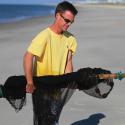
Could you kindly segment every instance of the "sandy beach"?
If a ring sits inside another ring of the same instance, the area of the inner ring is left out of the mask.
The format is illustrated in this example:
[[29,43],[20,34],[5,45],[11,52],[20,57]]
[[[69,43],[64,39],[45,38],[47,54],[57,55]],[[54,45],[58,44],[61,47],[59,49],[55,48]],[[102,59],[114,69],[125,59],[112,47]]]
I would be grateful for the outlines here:
[[[74,56],[73,62],[75,71],[82,67],[99,67],[111,70],[113,72],[118,72],[120,71],[125,72],[125,36],[125,6],[120,7],[114,6],[100,5],[102,6],[94,5],[83,5],[78,7],[79,12],[74,23],[69,30],[76,36],[78,42],[78,46],[76,54]],[[91,97],[87,95],[81,91],[76,90],[76,91],[70,100],[65,106],[62,112],[60,119],[60,125],[125,125],[125,99],[124,101],[125,93],[125,80],[123,79],[122,81],[114,80],[115,84],[114,88],[108,98],[104,99],[99,99]],[[8,24],[0,24],[0,83],[3,84],[7,77],[11,75],[19,75],[23,74],[23,56],[28,46],[31,41],[40,31],[48,26],[53,22],[54,18],[52,17],[41,17],[43,18],[38,18],[26,20],[19,22]],[[32,108],[30,95],[27,95],[27,103],[25,107],[21,111],[17,113],[11,107],[5,99],[0,99],[0,125],[33,125],[32,114]]]

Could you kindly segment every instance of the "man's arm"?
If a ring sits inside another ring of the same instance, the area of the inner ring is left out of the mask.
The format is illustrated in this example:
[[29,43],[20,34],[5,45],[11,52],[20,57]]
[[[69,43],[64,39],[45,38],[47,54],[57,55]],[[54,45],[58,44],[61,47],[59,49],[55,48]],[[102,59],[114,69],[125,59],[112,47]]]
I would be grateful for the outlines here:
[[33,61],[34,55],[28,52],[26,52],[24,56],[23,63],[25,75],[27,82],[26,88],[26,92],[30,93],[34,93],[33,92],[35,88],[33,82],[33,73],[32,75],[33,67]]
[[72,51],[69,51],[68,54],[66,63],[65,72],[65,73],[69,73],[73,72],[73,68],[72,59]]

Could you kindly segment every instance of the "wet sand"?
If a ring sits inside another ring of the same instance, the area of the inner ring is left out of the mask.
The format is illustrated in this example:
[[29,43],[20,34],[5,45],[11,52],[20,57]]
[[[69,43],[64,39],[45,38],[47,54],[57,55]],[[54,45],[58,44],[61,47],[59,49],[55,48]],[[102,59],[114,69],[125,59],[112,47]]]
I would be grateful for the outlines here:
[[[125,49],[124,50],[125,42],[125,7],[110,6],[102,5],[101,6],[95,5],[80,5],[78,14],[74,23],[69,30],[76,36],[78,42],[78,46],[77,51],[73,58],[74,70],[77,70],[82,67],[99,67],[111,70],[112,72],[116,72],[120,71],[125,72],[125,55],[124,57]],[[98,99],[91,97],[87,95],[81,91],[76,91],[70,100],[65,106],[62,112],[60,119],[60,125],[114,125],[125,125],[125,118],[124,120],[125,113],[125,103],[124,99],[125,95],[125,80],[120,81],[114,80],[115,84],[114,88],[110,95],[105,99]],[[42,30],[52,23],[54,19],[53,17],[38,18],[26,20],[20,22],[8,24],[0,24],[0,74],[1,84],[3,84],[7,77],[11,75],[18,75],[23,74],[23,70],[22,59],[25,52],[29,44],[34,37]],[[30,95],[26,95],[28,96],[26,106],[18,114],[14,111],[5,99],[0,99],[0,125],[33,125],[32,114],[32,108]]]

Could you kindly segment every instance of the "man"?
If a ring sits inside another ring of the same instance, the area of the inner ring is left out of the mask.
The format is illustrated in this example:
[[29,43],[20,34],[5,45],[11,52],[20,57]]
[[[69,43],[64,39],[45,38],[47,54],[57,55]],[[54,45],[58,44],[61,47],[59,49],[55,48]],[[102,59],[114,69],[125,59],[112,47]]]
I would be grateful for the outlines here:
[[72,23],[74,22],[75,16],[76,16],[78,12],[76,8],[70,3],[66,1],[63,1],[57,5],[55,12],[55,19],[53,24],[42,31],[33,39],[24,57],[24,69],[27,82],[26,88],[26,92],[31,93],[33,93],[32,99],[33,99],[34,120],[34,125],[53,125],[58,124],[59,116],[65,102],[66,102],[68,93],[67,95],[68,90],[57,89],[53,90],[39,90],[39,93],[35,91],[34,92],[35,88],[33,81],[33,76],[55,75],[58,75],[73,72],[72,57],[76,49],[77,44],[76,41],[75,37],[70,33],[67,30]]

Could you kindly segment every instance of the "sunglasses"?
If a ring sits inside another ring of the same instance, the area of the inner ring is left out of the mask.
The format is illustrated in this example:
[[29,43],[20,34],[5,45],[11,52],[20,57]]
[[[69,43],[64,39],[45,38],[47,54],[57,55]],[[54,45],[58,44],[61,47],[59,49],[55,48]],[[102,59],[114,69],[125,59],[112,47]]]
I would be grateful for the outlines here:
[[72,21],[66,18],[61,14],[60,15],[67,24],[70,23],[72,24],[74,21],[75,20]]

